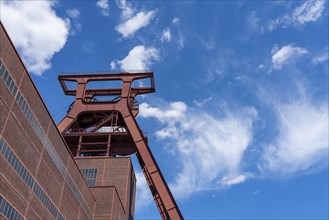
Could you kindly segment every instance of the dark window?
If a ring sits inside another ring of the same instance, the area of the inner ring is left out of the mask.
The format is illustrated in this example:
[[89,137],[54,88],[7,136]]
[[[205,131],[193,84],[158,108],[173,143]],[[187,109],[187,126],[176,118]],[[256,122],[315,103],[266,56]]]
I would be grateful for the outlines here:
[[97,169],[95,168],[83,168],[85,169],[80,169],[80,170],[86,181],[89,187],[90,186],[94,186],[96,185]]
[[9,75],[6,69],[3,76],[3,80],[5,83]]
[[1,78],[3,74],[5,69],[4,64],[0,69],[0,76]]

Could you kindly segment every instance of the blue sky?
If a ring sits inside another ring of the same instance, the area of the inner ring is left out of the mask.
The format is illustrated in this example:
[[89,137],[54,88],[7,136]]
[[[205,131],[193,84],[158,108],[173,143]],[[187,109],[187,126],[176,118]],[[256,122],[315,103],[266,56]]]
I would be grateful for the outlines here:
[[[65,72],[139,70],[150,69],[155,73],[156,93],[139,98],[140,110],[138,120],[142,129],[148,133],[149,143],[163,173],[186,219],[328,219],[328,120],[328,1],[128,1],[22,1],[1,1],[0,16],[5,26],[31,74],[56,123],[60,121],[72,99],[64,96],[57,80],[58,73]],[[153,219],[160,218],[134,156],[134,166],[138,180],[138,188],[135,219]]]

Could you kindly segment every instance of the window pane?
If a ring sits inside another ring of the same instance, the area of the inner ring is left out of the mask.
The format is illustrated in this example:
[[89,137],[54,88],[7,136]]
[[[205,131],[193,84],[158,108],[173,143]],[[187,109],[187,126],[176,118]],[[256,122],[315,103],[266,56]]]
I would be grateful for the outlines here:
[[0,76],[1,78],[3,74],[5,69],[4,64],[0,69]]
[[8,159],[8,155],[10,151],[10,149],[8,147],[8,145],[5,153],[4,156],[7,160]]
[[2,155],[5,156],[5,153],[8,147],[7,147],[6,143],[3,143],[3,146],[1,152]]
[[29,108],[28,105],[25,105],[24,112],[24,113],[26,116]]
[[10,209],[10,210],[8,214],[8,219],[13,219],[14,210],[11,206]]
[[20,96],[20,99],[18,103],[21,109],[22,109],[22,106],[24,101],[22,96]]
[[8,89],[12,81],[11,77],[9,76],[6,82],[6,87],[7,85]]
[[3,80],[5,83],[8,77],[8,73],[6,69],[3,76]]
[[32,112],[28,111],[26,116],[29,122],[30,122],[30,119],[31,113]]
[[23,98],[20,106],[22,110],[23,112],[26,106],[25,100]]
[[19,102],[21,97],[21,93],[18,91],[17,93],[16,100],[17,104]]
[[13,92],[13,88],[15,85],[14,81],[13,80],[9,88],[9,89],[11,92],[12,93]]
[[20,175],[20,172],[22,168],[22,164],[20,163],[18,163],[17,170],[17,171]]
[[0,139],[0,148],[1,150],[4,143],[2,139]]
[[16,160],[17,162],[14,168],[18,174],[18,170],[20,162],[18,159]]
[[17,91],[17,86],[15,84],[12,92],[12,95],[15,96]]
[[16,156],[13,158],[12,165],[13,169],[16,170],[15,168],[16,168],[18,162]]
[[15,219],[16,220],[17,218],[18,212],[14,211],[13,212],[13,217],[12,215],[11,219]]
[[32,176],[31,175],[31,180],[29,184],[29,187],[32,189],[34,182],[34,180]]
[[8,161],[10,165],[12,165],[12,161],[15,156],[14,155],[12,151],[11,150],[9,156]]
[[3,210],[4,215],[7,216],[8,211],[9,207],[9,205],[6,201],[5,204],[5,206]]

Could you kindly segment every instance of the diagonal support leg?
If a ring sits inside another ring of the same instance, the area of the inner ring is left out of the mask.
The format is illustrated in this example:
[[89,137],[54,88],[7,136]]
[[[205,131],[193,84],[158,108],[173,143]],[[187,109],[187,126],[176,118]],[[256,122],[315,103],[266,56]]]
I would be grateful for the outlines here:
[[182,215],[174,199],[158,166],[154,158],[152,153],[149,148],[139,127],[133,115],[129,114],[123,117],[128,128],[137,147],[137,155],[144,174],[146,178],[155,201],[157,205],[161,215],[162,219],[183,219]]

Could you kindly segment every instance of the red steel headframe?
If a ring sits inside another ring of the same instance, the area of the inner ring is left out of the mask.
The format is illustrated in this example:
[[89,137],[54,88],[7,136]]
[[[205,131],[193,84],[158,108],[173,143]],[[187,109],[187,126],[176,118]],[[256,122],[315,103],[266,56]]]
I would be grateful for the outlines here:
[[[144,136],[135,119],[138,113],[138,108],[134,104],[136,95],[151,93],[155,92],[153,72],[147,72],[145,73],[129,73],[107,74],[81,74],[77,75],[67,74],[63,74],[58,77],[65,94],[77,97],[75,101],[65,117],[58,125],[58,128],[64,137],[73,134],[67,134],[69,129],[78,119],[82,114],[87,113],[112,111],[120,113],[122,117],[134,146],[124,153],[129,154],[136,152],[137,157],[159,211],[162,219],[184,219],[173,197],[150,149],[147,142],[147,138]],[[122,88],[87,88],[88,82],[95,81],[112,81],[115,80],[122,80]],[[152,85],[138,87],[136,88],[132,86],[133,80],[149,79]],[[120,98],[113,101],[90,101],[96,96],[117,96]],[[69,81],[77,83],[77,87],[73,89],[68,88],[66,84]]]

